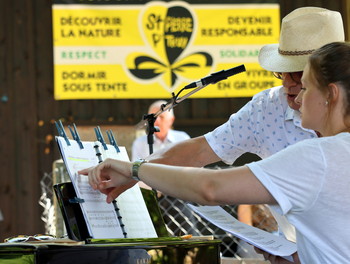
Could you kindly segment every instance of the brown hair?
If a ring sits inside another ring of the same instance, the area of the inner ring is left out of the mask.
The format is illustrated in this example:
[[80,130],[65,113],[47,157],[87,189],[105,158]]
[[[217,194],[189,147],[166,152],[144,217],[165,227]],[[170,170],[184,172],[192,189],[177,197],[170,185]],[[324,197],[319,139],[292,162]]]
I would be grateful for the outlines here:
[[345,116],[350,116],[350,43],[342,42],[334,42],[325,45],[317,50],[310,56],[309,61],[310,69],[315,79],[318,83],[318,88],[322,91],[326,93],[328,90],[330,83],[336,83],[340,85],[343,89],[345,93],[344,105],[345,107],[344,112]]

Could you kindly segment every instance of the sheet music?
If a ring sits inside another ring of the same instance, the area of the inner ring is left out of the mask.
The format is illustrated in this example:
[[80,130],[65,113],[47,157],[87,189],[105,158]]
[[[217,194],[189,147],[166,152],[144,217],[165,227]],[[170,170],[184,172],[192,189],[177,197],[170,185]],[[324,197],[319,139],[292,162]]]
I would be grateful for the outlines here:
[[[80,204],[91,236],[96,239],[113,238],[124,238],[123,230],[120,224],[115,210],[113,204],[106,203],[106,196],[98,191],[92,189],[88,182],[88,177],[76,174],[79,170],[98,165],[98,160],[94,147],[96,142],[82,142],[84,147],[82,150],[75,140],[70,140],[71,145],[67,147],[67,144],[63,137],[56,137],[61,153],[63,159],[66,166],[78,198],[84,199],[84,203]],[[117,198],[117,203],[122,220],[125,225],[128,238],[142,238],[157,237],[157,235],[145,203],[139,186],[135,185],[134,187],[125,192]],[[107,145],[108,149],[105,151],[101,144],[97,142],[104,160],[106,157],[123,160],[129,160],[125,147],[118,147],[122,151],[117,153],[113,145]]]
[[84,203],[80,203],[83,214],[86,220],[88,229],[90,234],[93,238],[124,238],[123,233],[118,220],[113,204],[106,203],[105,199],[105,195],[96,190],[93,190],[89,184],[88,177],[82,175],[78,175],[77,171],[86,168],[94,166],[98,164],[98,162],[92,142],[84,142],[84,148],[81,149],[76,141],[70,140],[70,145],[69,147],[62,137],[56,137],[58,143],[60,147],[61,153],[68,172],[69,174],[78,198],[84,199]]
[[283,257],[288,260],[293,262],[291,255],[297,251],[296,244],[280,236],[277,236],[265,231],[260,229],[243,223],[239,221],[219,206],[196,206],[188,204],[189,207],[201,216],[209,221],[215,225],[239,238],[271,254]]
[[[140,188],[138,183],[131,188],[123,193],[116,199],[118,208],[120,209],[120,213],[124,222],[128,238],[148,238],[157,237],[157,234],[150,216],[142,195]],[[107,144],[108,148],[106,151],[100,143],[99,148],[101,152],[103,160],[107,158],[111,158],[120,160],[129,161],[129,158],[125,147],[119,147],[120,152],[118,153],[113,146]]]

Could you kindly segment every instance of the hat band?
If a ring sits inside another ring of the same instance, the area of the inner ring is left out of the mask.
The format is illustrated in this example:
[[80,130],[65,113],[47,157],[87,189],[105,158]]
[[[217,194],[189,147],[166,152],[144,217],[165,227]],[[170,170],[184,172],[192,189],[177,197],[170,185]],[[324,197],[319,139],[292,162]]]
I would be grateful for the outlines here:
[[311,50],[299,51],[286,51],[279,49],[278,50],[278,51],[281,55],[294,56],[308,55],[312,53],[312,52],[316,50],[315,49]]

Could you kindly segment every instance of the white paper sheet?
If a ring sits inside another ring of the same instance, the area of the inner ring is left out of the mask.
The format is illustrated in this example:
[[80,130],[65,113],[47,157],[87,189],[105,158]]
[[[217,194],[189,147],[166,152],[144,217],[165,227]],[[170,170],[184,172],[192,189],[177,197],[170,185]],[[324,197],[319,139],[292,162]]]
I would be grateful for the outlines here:
[[201,216],[220,228],[249,243],[256,247],[261,249],[271,254],[283,257],[290,261],[293,261],[291,255],[297,251],[296,244],[282,237],[274,235],[270,233],[252,226],[243,223],[239,221],[219,206],[196,206],[188,204],[189,207]]
[[84,199],[84,203],[80,203],[83,214],[85,218],[90,235],[94,238],[124,238],[123,233],[116,214],[113,204],[107,204],[105,201],[105,195],[91,188],[88,181],[88,177],[80,175],[76,171],[97,165],[98,161],[92,143],[84,143],[84,148],[81,149],[76,141],[70,140],[70,145],[69,147],[63,137],[56,137],[57,141],[59,145],[62,157],[69,174],[78,198]]
[[[142,195],[140,188],[138,183],[131,188],[126,191],[122,194],[116,199],[117,205],[120,210],[120,215],[121,213],[123,221],[126,225],[127,238],[148,238],[157,237],[157,234],[150,216]],[[129,159],[125,147],[119,147],[120,153],[116,152],[114,147],[109,147],[106,151],[101,145],[100,148],[103,159],[110,158],[122,160],[129,161]]]
[[[78,198],[84,199],[84,202],[80,204],[91,236],[96,239],[120,238],[124,238],[123,231],[113,205],[106,202],[106,196],[98,191],[92,189],[88,182],[88,177],[81,175],[77,175],[79,170],[98,165],[98,160],[94,146],[97,144],[94,142],[82,142],[84,147],[82,150],[76,141],[70,140],[70,145],[69,147],[63,137],[56,137],[61,153],[64,162],[66,166]],[[120,209],[120,214],[126,230],[128,238],[140,238],[157,237],[157,235],[147,209],[138,185],[135,186],[118,197],[117,204]],[[118,147],[122,151],[118,153],[112,145],[107,145],[108,150],[104,150],[98,141],[103,158],[107,157],[124,160],[129,160],[127,153],[124,147]]]

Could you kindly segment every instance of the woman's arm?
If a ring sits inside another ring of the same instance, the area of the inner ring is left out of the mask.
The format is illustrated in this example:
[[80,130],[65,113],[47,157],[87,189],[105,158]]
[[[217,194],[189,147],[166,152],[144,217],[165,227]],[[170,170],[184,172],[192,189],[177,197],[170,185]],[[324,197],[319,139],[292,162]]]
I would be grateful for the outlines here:
[[208,169],[170,166],[166,166],[159,164],[145,164],[140,167],[140,179],[153,188],[158,190],[166,194],[183,200],[196,202],[200,204],[213,205],[236,204],[275,203],[275,201],[267,190],[254,175],[247,166],[235,168],[216,170]]
[[[235,204],[246,204],[265,203],[272,204],[276,202],[269,192],[246,166],[235,168],[216,170],[188,167],[169,166],[160,164],[144,163],[139,169],[139,178],[149,186],[163,193],[183,200],[195,202],[204,205]],[[106,161],[91,169],[80,171],[81,174],[89,175],[89,180],[94,189],[98,189],[108,194],[108,190],[116,187],[121,189],[125,186],[131,185],[136,182],[131,178],[132,163],[118,160],[107,159]]]

